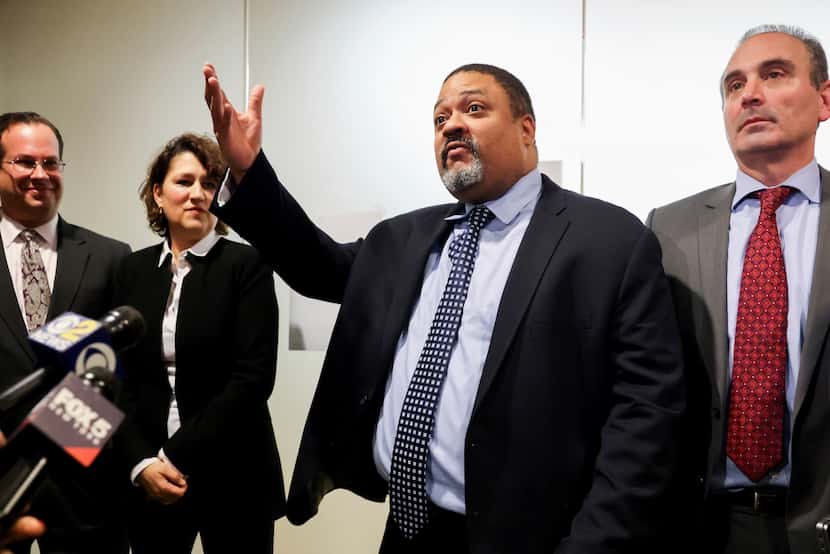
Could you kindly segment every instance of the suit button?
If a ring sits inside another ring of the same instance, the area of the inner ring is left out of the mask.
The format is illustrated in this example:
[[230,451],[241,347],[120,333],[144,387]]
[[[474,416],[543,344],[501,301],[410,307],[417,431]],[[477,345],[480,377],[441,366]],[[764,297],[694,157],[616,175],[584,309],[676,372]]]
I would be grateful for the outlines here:
[[365,405],[369,398],[369,394],[365,394],[360,398],[359,403],[361,406]]
[[479,443],[472,441],[468,443],[468,447],[471,449],[475,448],[479,445],[477,444]]

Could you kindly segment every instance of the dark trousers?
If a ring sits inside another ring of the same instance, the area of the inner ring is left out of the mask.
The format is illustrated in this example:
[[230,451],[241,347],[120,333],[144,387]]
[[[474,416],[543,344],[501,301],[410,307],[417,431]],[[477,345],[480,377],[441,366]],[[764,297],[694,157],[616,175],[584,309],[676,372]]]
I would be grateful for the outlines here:
[[412,539],[405,538],[392,518],[391,514],[388,516],[379,554],[468,554],[470,550],[467,535],[466,518],[463,514],[459,514],[442,509],[430,504],[429,520],[426,526]]
[[733,503],[728,494],[715,496],[707,502],[706,508],[704,533],[708,546],[705,551],[714,554],[790,554],[783,505],[777,509],[756,511],[752,506]]
[[130,508],[130,518],[128,522],[129,539],[133,554],[191,554],[197,533],[201,536],[203,551],[207,554],[218,554],[239,552],[249,554],[272,554],[274,543],[274,519],[259,513],[253,513],[244,506],[223,506],[219,509],[215,503],[208,503],[195,498],[188,493],[180,501],[166,506],[149,499],[136,497]]

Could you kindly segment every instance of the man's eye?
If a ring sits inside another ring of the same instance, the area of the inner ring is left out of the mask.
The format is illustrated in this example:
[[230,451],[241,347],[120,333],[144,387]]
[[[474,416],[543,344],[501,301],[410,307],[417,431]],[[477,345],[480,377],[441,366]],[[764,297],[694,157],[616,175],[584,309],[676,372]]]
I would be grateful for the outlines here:
[[26,170],[34,170],[37,164],[35,160],[29,159],[19,159],[15,160],[15,164]]
[[444,115],[440,115],[436,117],[435,117],[434,121],[435,125],[439,125],[445,122],[446,121],[446,117]]
[[743,83],[739,81],[735,81],[735,82],[730,83],[727,88],[731,92],[737,91],[743,88]]
[[775,70],[770,72],[769,71],[768,78],[772,79],[776,79],[782,77],[783,75],[782,71]]
[[54,159],[48,159],[43,161],[41,165],[45,171],[50,172],[56,171],[60,168],[60,164],[58,160]]
[[469,106],[468,111],[472,112],[476,112],[481,110],[482,108],[483,107],[477,104],[473,104]]

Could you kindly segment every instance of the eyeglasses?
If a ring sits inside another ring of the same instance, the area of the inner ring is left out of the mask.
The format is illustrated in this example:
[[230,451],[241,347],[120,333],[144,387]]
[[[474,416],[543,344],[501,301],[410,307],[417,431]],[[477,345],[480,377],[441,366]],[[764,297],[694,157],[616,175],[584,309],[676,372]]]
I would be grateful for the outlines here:
[[11,165],[16,172],[21,175],[31,175],[35,170],[38,165],[48,174],[61,174],[66,166],[66,162],[56,159],[48,159],[40,161],[26,158],[27,159],[19,159],[4,161],[1,163]]

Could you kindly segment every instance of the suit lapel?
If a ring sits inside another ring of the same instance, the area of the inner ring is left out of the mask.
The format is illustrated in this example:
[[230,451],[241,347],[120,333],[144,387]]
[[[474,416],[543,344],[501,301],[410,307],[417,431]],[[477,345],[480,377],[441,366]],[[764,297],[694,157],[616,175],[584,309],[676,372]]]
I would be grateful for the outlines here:
[[[457,204],[445,211],[439,209],[430,213],[430,218],[415,219],[415,228],[408,238],[404,249],[405,255],[398,257],[400,267],[397,276],[397,285],[387,311],[384,323],[383,339],[379,344],[384,348],[379,359],[390,361],[383,366],[386,369],[391,369],[394,352],[401,334],[410,317],[416,297],[423,283],[423,277],[427,258],[436,244],[444,244],[452,228],[452,224],[446,222],[445,218],[453,213],[457,213],[461,205]],[[384,383],[387,375],[383,374],[382,378]]]
[[551,181],[544,176],[542,187],[542,193],[521,243],[505,286],[499,306],[491,339],[472,413],[474,414],[493,381],[541,279],[542,275],[568,226],[570,220],[565,216],[566,207],[565,194]]
[[3,285],[0,285],[0,317],[4,322],[14,339],[31,360],[35,363],[35,358],[32,350],[27,340],[28,331],[24,322],[17,299],[15,295],[13,285],[5,254],[4,248],[0,247],[0,281]]
[[701,209],[699,216],[699,260],[701,287],[703,294],[703,305],[696,303],[695,315],[696,335],[703,338],[700,343],[710,376],[718,391],[721,403],[725,404],[728,369],[728,336],[727,313],[727,264],[729,225],[731,210],[731,202],[734,196],[735,188],[734,184],[716,189]]
[[830,321],[830,283],[826,280],[830,272],[830,172],[820,168],[821,176],[821,191],[819,224],[813,275],[808,307],[808,314],[804,332],[804,342],[801,353],[799,373],[796,388],[793,418],[794,422],[808,390],[821,351],[824,346]]
[[89,252],[85,240],[77,238],[73,227],[60,218],[58,224],[58,242],[56,274],[47,319],[51,320],[57,315],[71,309],[81,283],[88,262]]

